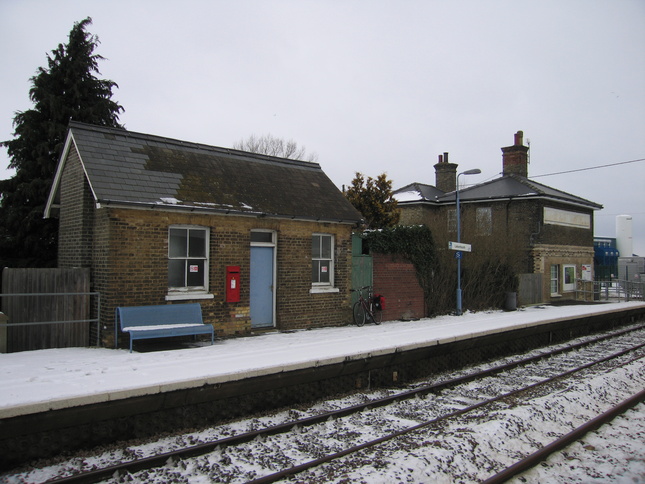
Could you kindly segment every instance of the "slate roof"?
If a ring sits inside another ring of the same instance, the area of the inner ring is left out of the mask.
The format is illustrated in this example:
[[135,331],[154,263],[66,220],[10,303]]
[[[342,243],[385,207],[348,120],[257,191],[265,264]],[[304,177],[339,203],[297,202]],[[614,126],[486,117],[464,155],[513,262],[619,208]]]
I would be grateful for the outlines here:
[[[483,201],[516,198],[546,198],[567,204],[571,204],[596,210],[603,209],[602,205],[517,175],[509,174],[485,183],[475,185],[459,190],[460,201],[465,202]],[[433,186],[414,183],[394,191],[395,196],[401,205],[430,202],[439,204],[454,203],[456,198],[456,191],[445,193]],[[408,188],[418,188],[416,199],[412,195],[413,190]]]
[[70,147],[75,147],[78,152],[96,203],[108,205],[113,204],[153,208],[288,218],[346,223],[356,223],[363,217],[346,199],[317,163],[286,159],[194,143],[117,129],[71,122],[64,152],[59,164],[45,215],[57,204],[60,179]]

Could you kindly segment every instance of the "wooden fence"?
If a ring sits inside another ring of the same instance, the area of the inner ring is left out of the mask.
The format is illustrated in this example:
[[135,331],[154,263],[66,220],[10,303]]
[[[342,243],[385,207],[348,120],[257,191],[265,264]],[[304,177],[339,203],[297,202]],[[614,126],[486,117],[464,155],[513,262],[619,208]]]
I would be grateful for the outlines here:
[[543,303],[542,290],[542,282],[543,284],[542,274],[519,274],[519,285],[517,299],[520,306],[534,305]]
[[90,320],[91,305],[90,280],[89,269],[26,269],[4,268],[2,275],[2,287],[3,293],[0,298],[2,310],[7,320],[7,324],[0,324],[0,351],[11,352],[40,349],[85,346],[90,345],[90,325],[94,320]]

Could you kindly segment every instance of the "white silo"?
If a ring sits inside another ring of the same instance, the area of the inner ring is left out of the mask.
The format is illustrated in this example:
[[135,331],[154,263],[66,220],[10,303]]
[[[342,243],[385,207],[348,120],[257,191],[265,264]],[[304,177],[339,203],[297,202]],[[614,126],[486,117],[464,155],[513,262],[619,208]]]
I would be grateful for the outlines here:
[[616,244],[620,257],[631,257],[633,254],[632,222],[632,215],[620,215],[616,217]]

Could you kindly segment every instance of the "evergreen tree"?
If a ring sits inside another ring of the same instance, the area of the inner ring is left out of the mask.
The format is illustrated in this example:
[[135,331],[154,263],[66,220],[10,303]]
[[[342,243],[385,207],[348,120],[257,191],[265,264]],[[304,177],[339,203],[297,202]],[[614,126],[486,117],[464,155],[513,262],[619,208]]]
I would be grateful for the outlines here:
[[58,160],[62,151],[69,121],[73,120],[102,126],[119,127],[118,117],[123,108],[111,99],[113,88],[118,87],[114,82],[97,78],[94,74],[99,74],[98,63],[104,58],[94,52],[99,43],[98,38],[85,30],[92,21],[89,17],[73,25],[67,45],[61,44],[47,56],[48,66],[39,68],[35,76],[30,79],[32,84],[29,95],[34,105],[32,109],[16,113],[13,121],[14,139],[0,143],[7,149],[10,159],[10,167],[16,169],[15,177],[0,181],[0,267],[49,267],[56,266],[58,221],[42,218]]
[[392,193],[392,181],[388,179],[385,173],[381,174],[375,179],[368,177],[366,181],[362,173],[356,172],[355,177],[351,185],[345,192],[346,197],[358,211],[362,214],[366,221],[368,228],[377,229],[392,227],[398,223],[400,215],[400,211],[397,207],[397,202]]

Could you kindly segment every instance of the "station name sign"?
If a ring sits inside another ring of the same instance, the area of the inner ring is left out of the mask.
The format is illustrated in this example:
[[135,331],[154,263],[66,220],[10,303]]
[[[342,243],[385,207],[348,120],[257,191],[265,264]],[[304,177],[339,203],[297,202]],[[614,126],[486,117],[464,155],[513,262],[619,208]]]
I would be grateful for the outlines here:
[[471,244],[460,243],[456,242],[449,242],[449,249],[452,250],[460,251],[471,252],[472,248]]

